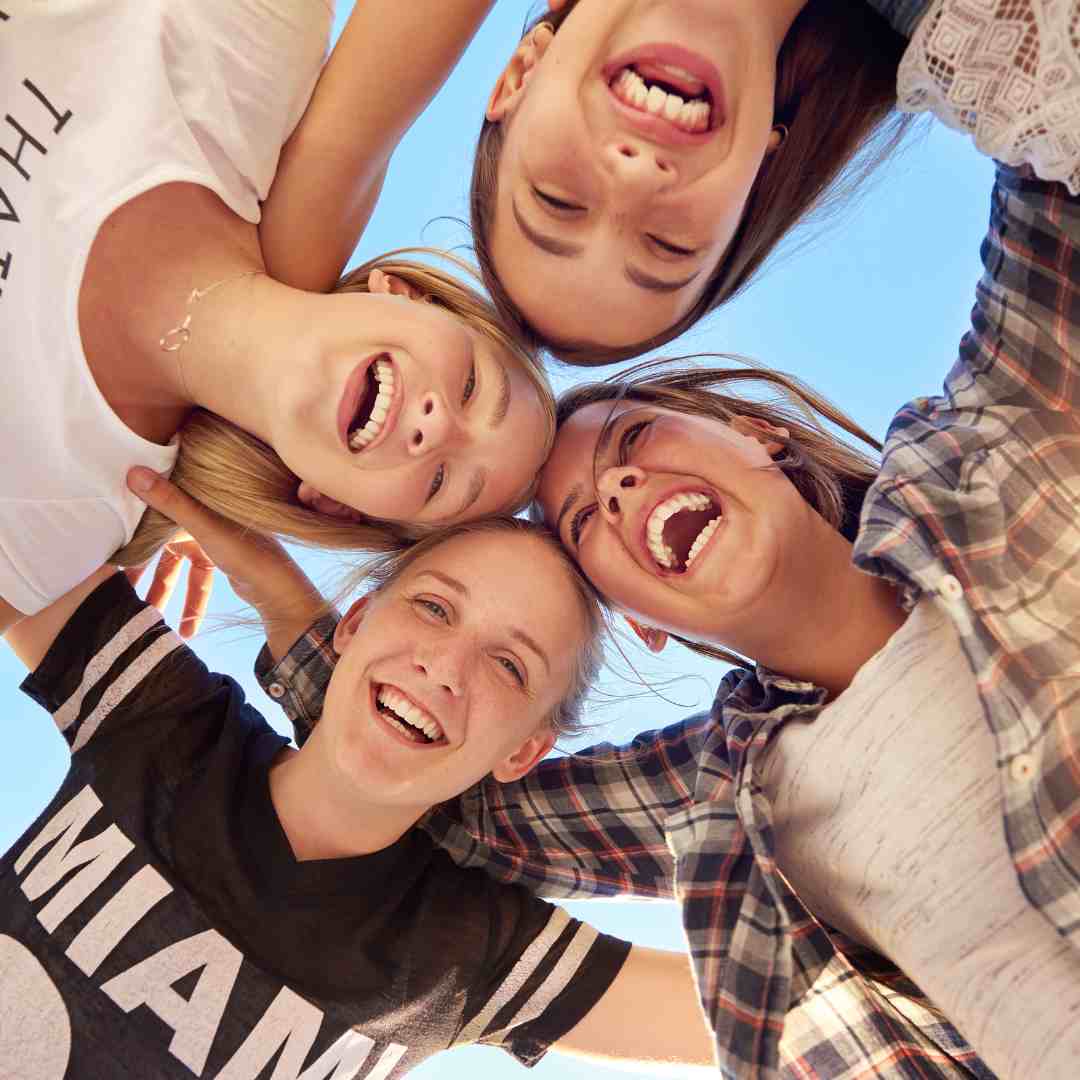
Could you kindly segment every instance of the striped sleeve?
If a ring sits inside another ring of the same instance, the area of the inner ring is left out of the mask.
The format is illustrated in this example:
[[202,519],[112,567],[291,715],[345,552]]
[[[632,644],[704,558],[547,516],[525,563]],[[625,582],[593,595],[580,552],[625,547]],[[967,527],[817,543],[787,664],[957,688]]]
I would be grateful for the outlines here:
[[509,962],[497,964],[498,975],[474,997],[454,1045],[478,1043],[501,1047],[527,1067],[536,1064],[550,1047],[576,1026],[608,990],[629,954],[631,943],[602,934],[590,926],[570,917],[563,909],[529,897],[527,919],[545,913],[539,930]]
[[[140,600],[123,574],[111,576],[86,599],[57,636],[38,668],[23,681],[21,689],[51,714],[74,754],[84,748],[101,730],[114,724],[118,715],[130,715],[135,701],[141,716],[152,709],[155,698],[175,700],[178,688],[191,677],[206,676],[206,669],[166,625],[157,610]],[[167,658],[173,657],[168,680],[149,679]],[[191,671],[181,672],[185,659],[190,661]]]

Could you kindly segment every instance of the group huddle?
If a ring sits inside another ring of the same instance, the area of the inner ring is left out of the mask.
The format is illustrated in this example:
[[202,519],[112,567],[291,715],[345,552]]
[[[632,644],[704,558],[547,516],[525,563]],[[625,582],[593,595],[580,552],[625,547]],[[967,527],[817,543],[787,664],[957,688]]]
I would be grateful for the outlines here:
[[[329,0],[0,0],[0,316],[8,398],[0,420],[0,632],[30,672],[21,688],[52,715],[72,754],[61,789],[0,862],[0,1080],[208,1076],[223,1080],[394,1080],[440,1050],[482,1042],[532,1065],[550,1050],[667,1075],[763,1078],[973,1077],[1072,1080],[1080,1069],[1080,3],[1057,0],[549,0],[514,44],[482,117],[468,201],[475,265],[436,249],[399,248],[342,274],[379,198],[393,149],[448,76],[493,0],[357,0],[332,50]],[[937,392],[901,406],[882,444],[794,374],[719,358],[641,361],[742,291],[783,237],[870,159],[884,166],[917,110],[967,132],[997,162],[971,322]],[[672,638],[726,665],[710,709],[614,744],[549,757],[556,740],[585,730],[585,703],[617,624],[659,654]],[[294,742],[277,735],[230,676],[210,671],[157,612],[183,558],[193,564],[182,637],[195,632],[215,565],[266,628],[255,674],[292,723]],[[602,896],[677,899],[688,951],[651,950],[600,932],[549,901]],[[359,569],[343,616],[306,576],[280,541],[347,552]],[[547,364],[619,367],[553,395]],[[160,552],[147,601],[134,587]]]

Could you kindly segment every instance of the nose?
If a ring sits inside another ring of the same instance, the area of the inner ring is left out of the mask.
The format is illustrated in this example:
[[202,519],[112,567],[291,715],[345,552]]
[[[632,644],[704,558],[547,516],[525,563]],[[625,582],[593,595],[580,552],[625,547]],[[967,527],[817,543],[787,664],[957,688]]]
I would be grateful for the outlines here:
[[616,137],[605,146],[604,160],[610,174],[625,187],[651,193],[669,188],[677,182],[678,174],[673,160],[649,144],[623,137]]
[[467,661],[464,648],[459,642],[448,642],[444,639],[439,641],[438,645],[429,648],[419,645],[414,656],[414,667],[418,675],[430,682],[439,693],[459,698],[464,690]]
[[406,429],[407,447],[410,455],[420,457],[445,447],[458,431],[458,421],[441,396],[433,391],[428,391],[416,402]]
[[639,493],[645,481],[645,474],[641,469],[634,466],[619,466],[605,469],[597,479],[597,497],[601,512],[606,519],[614,523],[620,521],[626,511],[629,500]]

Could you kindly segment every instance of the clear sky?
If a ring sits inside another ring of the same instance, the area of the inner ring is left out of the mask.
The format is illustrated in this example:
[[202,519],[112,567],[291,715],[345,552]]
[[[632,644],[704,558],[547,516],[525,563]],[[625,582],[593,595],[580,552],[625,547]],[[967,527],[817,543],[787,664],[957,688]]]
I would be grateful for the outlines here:
[[[962,137],[923,120],[921,131],[866,191],[805,248],[776,260],[749,291],[667,352],[725,351],[746,354],[772,366],[797,373],[881,438],[895,410],[913,396],[938,392],[967,324],[979,269],[978,250],[988,216],[992,168]],[[461,226],[435,219],[448,215],[464,219],[471,151],[489,89],[516,42],[529,8],[523,0],[502,0],[439,98],[411,131],[394,158],[380,205],[356,253],[356,262],[405,244],[458,245],[468,240]],[[66,746],[45,714],[16,690],[24,673],[10,652],[0,647],[0,713],[4,718],[6,752],[0,756],[0,851],[15,840],[51,798],[66,769]],[[705,707],[724,669],[673,646],[657,661],[630,644],[625,649],[641,672],[658,677],[687,676],[650,694],[615,673],[604,684],[616,699],[594,709],[595,739],[621,741]],[[588,902],[567,907],[602,929],[647,946],[684,948],[677,908],[669,903]],[[239,678],[258,707],[277,724],[278,707],[261,693],[249,671],[261,638],[220,629],[201,633],[194,645],[208,665]],[[501,1051],[477,1047],[439,1056],[410,1074],[418,1080],[496,1080],[527,1075]],[[650,1076],[583,1065],[552,1054],[531,1072],[538,1080]],[[300,560],[319,580],[334,575],[335,562],[303,552]],[[237,602],[221,582],[211,610],[238,611]],[[554,372],[559,386],[590,374]],[[338,0],[338,28],[352,4]]]

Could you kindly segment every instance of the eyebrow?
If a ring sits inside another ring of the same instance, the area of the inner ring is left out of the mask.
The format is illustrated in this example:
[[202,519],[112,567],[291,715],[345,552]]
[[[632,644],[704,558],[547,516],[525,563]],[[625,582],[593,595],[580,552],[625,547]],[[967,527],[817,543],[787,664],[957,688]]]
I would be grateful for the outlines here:
[[[584,245],[565,242],[553,237],[537,232],[525,221],[518,208],[516,202],[512,200],[513,214],[520,230],[529,241],[539,249],[556,256],[573,258],[582,256],[585,250]],[[696,279],[701,273],[700,267],[686,278],[669,282],[654,276],[629,264],[624,267],[624,275],[628,281],[638,287],[648,291],[663,293],[671,293],[680,291]]]
[[469,598],[469,592],[464,584],[448,575],[438,570],[424,570],[417,576],[429,576],[435,578],[464,597]]
[[551,671],[551,666],[547,656],[543,649],[528,635],[523,631],[515,628],[510,631],[510,637],[524,645],[536,654],[543,663],[549,675]]
[[500,379],[499,393],[491,416],[488,425],[491,430],[497,429],[504,421],[508,413],[512,395],[512,388],[510,378],[505,366],[500,361],[495,361],[495,365],[498,371]]
[[555,530],[556,536],[561,535],[561,529],[563,520],[565,516],[580,497],[583,491],[583,486],[579,484],[572,487],[562,504],[556,521]]

